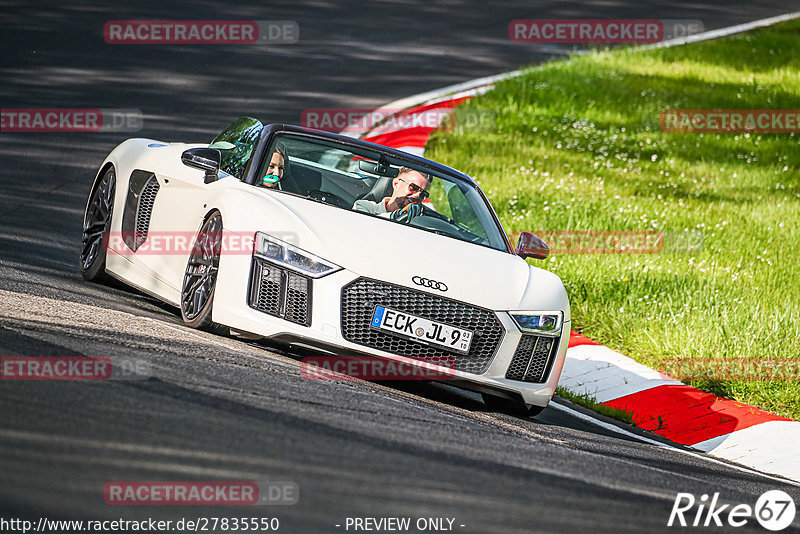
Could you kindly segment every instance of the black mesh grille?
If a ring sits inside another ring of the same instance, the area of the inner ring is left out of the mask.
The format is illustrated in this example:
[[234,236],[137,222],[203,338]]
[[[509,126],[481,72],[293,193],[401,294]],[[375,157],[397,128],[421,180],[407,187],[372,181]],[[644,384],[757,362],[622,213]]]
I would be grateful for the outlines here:
[[249,305],[254,308],[265,313],[299,324],[307,326],[311,325],[311,280],[306,277],[279,267],[255,257],[250,282],[250,292]]
[[136,243],[134,249],[135,251],[147,239],[147,235],[154,203],[160,186],[154,175],[148,181],[139,198],[138,207],[136,215],[135,229]]
[[505,376],[508,379],[536,383],[543,383],[547,376],[558,349],[558,338],[530,335],[523,335],[513,357],[510,365]]
[[251,284],[251,300],[250,305],[259,310],[272,315],[279,316],[281,300],[283,270],[260,261],[256,260],[254,267],[254,272]]
[[[480,374],[485,371],[501,342],[505,332],[503,326],[492,311],[423,292],[372,280],[359,278],[342,289],[342,336],[349,341],[395,354],[450,366],[454,360],[456,370]],[[376,304],[438,322],[473,331],[473,339],[468,354],[462,354],[397,336],[371,328],[370,323]]]
[[286,297],[285,318],[290,321],[301,324],[310,324],[309,308],[310,283],[309,279],[293,272],[287,271]]

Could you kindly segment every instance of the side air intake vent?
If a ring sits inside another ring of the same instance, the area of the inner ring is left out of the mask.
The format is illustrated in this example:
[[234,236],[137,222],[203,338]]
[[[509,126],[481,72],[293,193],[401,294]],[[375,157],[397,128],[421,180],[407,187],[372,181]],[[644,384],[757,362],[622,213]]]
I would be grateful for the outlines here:
[[141,170],[134,170],[131,175],[123,213],[122,228],[122,234],[125,244],[134,252],[146,241],[152,212],[156,197],[161,186],[153,173]]
[[259,258],[254,258],[249,295],[249,305],[253,308],[265,313],[305,326],[311,326],[311,279],[307,277],[277,266]]

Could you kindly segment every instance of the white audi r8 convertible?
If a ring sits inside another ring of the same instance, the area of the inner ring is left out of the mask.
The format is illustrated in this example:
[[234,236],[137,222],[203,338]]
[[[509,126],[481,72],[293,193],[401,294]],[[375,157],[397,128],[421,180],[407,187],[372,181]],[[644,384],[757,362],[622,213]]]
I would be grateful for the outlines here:
[[[400,151],[343,136],[281,124],[264,125],[253,118],[242,118],[229,125],[211,144],[166,143],[148,139],[130,139],[117,146],[103,162],[91,188],[85,213],[80,268],[86,280],[102,279],[106,274],[179,308],[186,324],[197,329],[221,325],[241,334],[267,338],[280,345],[340,356],[378,357],[426,367],[437,364],[450,372],[448,383],[482,393],[488,407],[535,416],[550,402],[563,366],[570,330],[570,307],[564,287],[558,276],[529,264],[525,258],[546,258],[548,247],[533,234],[522,232],[515,250],[484,194],[470,177],[449,167]],[[406,185],[417,209],[387,212],[385,200]],[[427,178],[428,188],[398,183],[409,169]],[[383,207],[370,214],[355,208],[365,204]]]

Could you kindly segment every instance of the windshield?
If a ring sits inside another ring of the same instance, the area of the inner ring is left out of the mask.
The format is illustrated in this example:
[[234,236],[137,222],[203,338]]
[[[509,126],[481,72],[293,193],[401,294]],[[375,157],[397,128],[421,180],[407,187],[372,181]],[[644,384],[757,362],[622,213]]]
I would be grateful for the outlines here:
[[241,179],[254,148],[259,139],[263,126],[261,122],[256,119],[248,117],[242,117],[227,126],[212,142],[208,147],[220,150],[221,156],[220,170],[239,179]]
[[328,140],[287,133],[277,135],[271,145],[257,177],[255,186],[302,196],[315,201],[416,228],[507,252],[507,246],[501,229],[496,223],[488,206],[476,188],[464,180],[437,172],[427,167],[358,147],[346,147]]

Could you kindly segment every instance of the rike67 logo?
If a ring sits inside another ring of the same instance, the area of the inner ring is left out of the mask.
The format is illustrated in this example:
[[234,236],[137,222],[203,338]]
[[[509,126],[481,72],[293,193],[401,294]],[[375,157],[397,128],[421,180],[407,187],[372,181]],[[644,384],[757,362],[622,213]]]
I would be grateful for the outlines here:
[[771,531],[782,531],[791,525],[795,517],[796,511],[795,504],[791,496],[780,490],[772,490],[766,492],[759,497],[754,506],[747,504],[719,504],[719,493],[714,493],[710,500],[708,494],[703,494],[698,501],[691,493],[678,493],[666,526],[693,527],[740,527],[748,525],[753,518],[764,528]]

